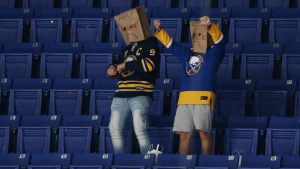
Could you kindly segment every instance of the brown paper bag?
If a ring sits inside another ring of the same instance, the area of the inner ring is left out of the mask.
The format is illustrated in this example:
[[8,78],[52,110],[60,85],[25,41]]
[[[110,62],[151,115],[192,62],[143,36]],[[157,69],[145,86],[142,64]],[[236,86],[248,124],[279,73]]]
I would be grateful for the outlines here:
[[127,45],[131,42],[136,42],[144,40],[152,36],[152,32],[151,31],[146,13],[143,7],[138,7],[124,12],[114,17],[114,19]]
[[193,52],[202,53],[206,53],[207,47],[207,35],[208,37],[207,28],[207,24],[200,23],[202,22],[200,21],[190,21],[190,28],[191,36],[192,40]]

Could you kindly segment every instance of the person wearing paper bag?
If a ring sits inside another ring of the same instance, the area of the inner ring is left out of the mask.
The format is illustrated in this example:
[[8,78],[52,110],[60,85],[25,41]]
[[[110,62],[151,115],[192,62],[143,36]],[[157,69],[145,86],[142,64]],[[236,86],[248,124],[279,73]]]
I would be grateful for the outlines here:
[[181,80],[179,98],[173,127],[173,131],[180,135],[179,154],[188,154],[190,150],[190,140],[195,129],[198,131],[201,142],[201,150],[203,154],[210,154],[212,151],[212,140],[210,135],[212,124],[214,102],[215,100],[215,95],[217,72],[219,66],[224,56],[225,46],[222,33],[216,24],[210,22],[210,17],[205,16],[195,21],[190,21],[190,28],[192,44],[192,49],[184,47],[173,40],[161,25],[160,20],[155,20],[154,25],[157,30],[155,36],[165,47],[170,48],[174,55],[179,58],[185,71],[182,75]]
[[150,143],[149,135],[147,131],[148,127],[148,113],[150,108],[152,93],[154,89],[154,84],[158,74],[160,57],[159,51],[158,42],[152,35],[146,14],[142,7],[138,7],[122,13],[114,17],[114,18],[127,46],[125,48],[119,56],[116,65],[110,65],[107,70],[107,74],[112,77],[117,75],[119,79],[117,90],[112,102],[111,109],[111,116],[109,126],[110,133],[112,138],[113,147],[115,153],[125,153],[125,145],[122,133],[127,119],[131,111],[132,114],[135,134],[139,143],[141,153],[147,153]]

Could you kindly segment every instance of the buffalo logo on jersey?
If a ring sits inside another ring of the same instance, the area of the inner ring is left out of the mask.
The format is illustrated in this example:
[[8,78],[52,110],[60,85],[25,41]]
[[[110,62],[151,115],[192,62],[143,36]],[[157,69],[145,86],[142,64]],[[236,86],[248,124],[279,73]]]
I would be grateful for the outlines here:
[[[130,56],[126,56],[125,60],[124,58],[124,63],[132,61],[137,60],[136,56],[132,55],[128,55]],[[120,74],[124,77],[127,77],[133,74],[135,72],[133,71],[124,71]]]
[[189,60],[186,64],[186,71],[187,75],[191,76],[197,74],[201,68],[201,64],[205,61],[204,60],[201,55],[196,55],[198,56],[191,56]]

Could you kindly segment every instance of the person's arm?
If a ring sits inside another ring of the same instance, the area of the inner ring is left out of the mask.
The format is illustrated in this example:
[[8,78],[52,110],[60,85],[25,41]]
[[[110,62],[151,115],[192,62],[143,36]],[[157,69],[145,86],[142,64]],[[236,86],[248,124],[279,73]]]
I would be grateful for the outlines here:
[[214,42],[214,46],[213,46],[215,54],[218,58],[217,57],[218,63],[219,65],[222,61],[224,57],[225,49],[225,43],[222,32],[221,31],[216,24],[212,23],[209,28],[208,32],[211,36]]

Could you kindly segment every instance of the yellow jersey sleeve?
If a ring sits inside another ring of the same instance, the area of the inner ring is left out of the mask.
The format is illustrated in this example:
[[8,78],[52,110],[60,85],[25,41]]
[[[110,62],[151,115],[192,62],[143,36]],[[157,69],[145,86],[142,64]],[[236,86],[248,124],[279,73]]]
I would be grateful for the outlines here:
[[155,33],[155,37],[167,48],[169,48],[172,44],[173,40],[169,34],[168,34],[166,30],[162,28],[163,29],[161,29],[157,32]]
[[221,31],[216,24],[212,23],[209,30],[208,31],[209,34],[211,35],[213,40],[215,44],[217,44],[223,39],[223,35]]

